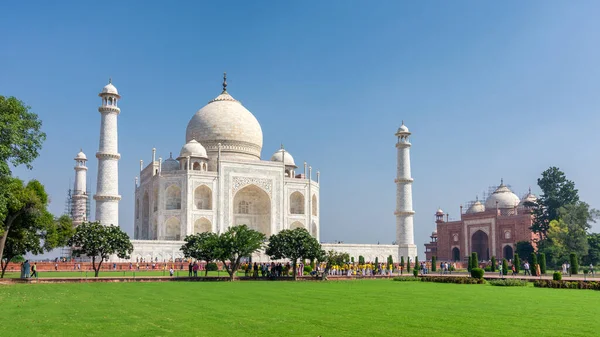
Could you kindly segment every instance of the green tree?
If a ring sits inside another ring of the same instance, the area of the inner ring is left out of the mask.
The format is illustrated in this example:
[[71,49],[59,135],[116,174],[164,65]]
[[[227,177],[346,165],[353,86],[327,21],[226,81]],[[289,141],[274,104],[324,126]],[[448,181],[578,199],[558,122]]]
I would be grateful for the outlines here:
[[[9,177],[11,174],[10,165],[15,166],[24,165],[30,170],[32,167],[31,163],[38,157],[42,144],[47,136],[41,130],[42,123],[36,114],[30,111],[30,107],[14,97],[5,97],[0,95],[0,123],[1,127],[0,136],[0,178]],[[0,220],[5,216],[0,210]]]
[[252,229],[245,225],[238,225],[236,226],[229,227],[227,231],[219,236],[219,248],[217,252],[218,259],[225,264],[227,272],[229,273],[231,282],[235,279],[235,273],[239,268],[242,258],[250,256],[261,249],[266,238],[264,234]]
[[390,265],[393,265],[393,259],[392,255],[389,255],[387,259],[387,263],[388,269]]
[[478,255],[476,252],[472,252],[471,263],[471,270],[475,268],[479,268],[479,264]]
[[508,263],[506,259],[504,258],[503,257],[502,264],[502,273],[503,275],[507,275],[508,271]]
[[539,256],[540,271],[542,275],[545,275],[546,273],[546,257],[544,253],[540,253]]
[[588,246],[588,253],[583,260],[587,266],[590,264],[597,265],[600,261],[600,233],[592,233],[587,236]]
[[496,260],[495,256],[492,256],[491,261],[491,272],[495,272],[496,270]]
[[436,256],[432,256],[432,272],[436,272],[436,271],[437,266],[436,268],[437,261]]
[[95,277],[98,277],[99,271],[104,260],[113,255],[123,259],[128,258],[133,251],[133,246],[128,235],[117,226],[110,225],[106,226],[102,225],[98,222],[89,222],[81,224],[75,228],[75,233],[69,240],[68,244],[73,247],[73,255],[77,257],[80,256],[86,256],[92,258],[92,265],[95,272]]
[[571,253],[570,256],[570,272],[573,276],[574,275],[578,274],[579,267],[579,263],[577,257],[578,256],[574,253]]
[[418,257],[419,256],[415,256],[414,269],[416,270],[420,270],[419,262]]
[[321,251],[322,256],[318,259],[321,261],[326,262],[326,266],[322,278],[326,279],[329,272],[333,266],[342,266],[347,263],[350,259],[349,254],[347,253],[338,252],[331,250],[325,253],[326,252]]
[[530,241],[520,241],[516,243],[516,253],[520,256],[526,257],[532,255],[530,254],[534,252],[534,247]]
[[290,230],[283,230],[271,236],[265,253],[275,260],[286,258],[292,262],[293,270],[293,277],[295,281],[297,277],[296,273],[298,260],[301,259],[316,259],[322,255],[321,245],[305,228],[297,228]]
[[[5,177],[0,179],[5,182],[4,189],[0,191],[3,200],[7,200],[5,216],[0,224],[1,231],[0,242],[0,261],[3,261],[8,238],[11,237],[11,247],[9,252],[12,256],[25,254],[20,252],[25,249],[35,254],[54,248],[59,244],[64,244],[64,240],[60,241],[62,235],[70,235],[58,230],[62,228],[56,223],[52,215],[47,210],[49,199],[43,185],[36,180],[31,180],[25,185],[23,181],[17,178]],[[35,248],[36,243],[40,248]]]
[[403,271],[405,266],[404,256],[401,256],[400,265],[401,275]]
[[535,252],[532,252],[530,255],[530,269],[532,276],[540,276],[538,275],[537,274],[537,263],[538,265],[537,258]]
[[[216,260],[217,260],[218,246],[219,242],[217,234],[209,232],[205,232],[185,236],[185,244],[180,249],[185,257],[190,257],[199,260],[204,261],[208,264]],[[207,276],[208,268],[205,268],[205,276]]]
[[360,265],[364,265],[365,263],[364,257],[361,255],[359,255],[359,263]]
[[472,262],[472,255],[469,255],[468,258],[467,271],[470,273],[471,272],[473,263]]
[[532,208],[532,213],[534,216],[534,221],[531,228],[535,233],[539,233],[542,240],[544,240],[551,221],[559,219],[559,209],[566,205],[575,203],[579,201],[578,191],[575,187],[574,182],[567,180],[565,174],[556,167],[551,167],[542,173],[542,177],[538,179],[538,185],[543,192],[539,197],[536,202],[526,205]]
[[411,268],[411,266],[410,257],[407,257],[406,267],[406,271],[409,272],[410,272]]
[[520,258],[518,253],[517,252],[514,256],[513,263],[515,267],[515,271],[518,275],[520,271],[520,269],[521,263]]

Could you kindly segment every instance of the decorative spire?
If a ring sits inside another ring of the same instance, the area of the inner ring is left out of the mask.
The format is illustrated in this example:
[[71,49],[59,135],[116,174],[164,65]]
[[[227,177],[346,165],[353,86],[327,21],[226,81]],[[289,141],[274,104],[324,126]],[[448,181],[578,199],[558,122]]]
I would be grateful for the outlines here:
[[529,187],[528,192],[530,195],[531,193],[531,187]]
[[503,186],[504,185],[503,180],[503,178],[501,178],[501,186]]
[[226,76],[226,72],[224,72],[223,77],[223,89],[222,93],[227,93],[226,89],[227,85],[226,78],[227,78]]
[[284,146],[282,142],[280,145],[280,149],[283,150],[284,150]]
[[112,77],[109,77],[109,84],[112,84]]
[[172,152],[170,152],[170,159],[172,159]]

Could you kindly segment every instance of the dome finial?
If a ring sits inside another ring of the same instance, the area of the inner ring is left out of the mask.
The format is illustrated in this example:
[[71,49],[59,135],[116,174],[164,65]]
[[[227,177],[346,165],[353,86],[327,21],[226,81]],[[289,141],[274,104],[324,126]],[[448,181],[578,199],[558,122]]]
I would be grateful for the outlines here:
[[280,149],[283,150],[284,150],[284,146],[282,142],[280,145]]
[[109,84],[112,84],[112,77],[109,77]]
[[528,193],[531,194],[531,188],[529,185]]
[[170,159],[172,159],[172,152],[170,152]]
[[226,72],[224,72],[223,77],[223,92],[221,93],[225,93],[227,92],[226,89],[227,85],[226,78],[227,78],[226,76]]
[[503,180],[503,178],[501,178],[501,185],[504,185]]

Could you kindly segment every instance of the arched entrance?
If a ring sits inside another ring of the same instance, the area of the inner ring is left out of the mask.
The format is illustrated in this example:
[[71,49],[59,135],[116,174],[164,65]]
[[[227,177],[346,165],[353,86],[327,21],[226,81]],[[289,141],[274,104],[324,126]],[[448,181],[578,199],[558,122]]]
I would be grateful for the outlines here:
[[291,228],[292,230],[298,228],[305,228],[303,224],[301,222],[297,221],[293,222],[290,226],[290,230]]
[[141,239],[145,240],[149,239],[149,222],[150,216],[149,218],[150,209],[149,200],[149,196],[147,192],[145,192],[143,197],[142,206],[142,218]]
[[194,234],[206,232],[212,232],[212,225],[210,221],[208,219],[204,218],[200,218],[195,221],[194,226]]
[[472,252],[476,252],[480,260],[489,260],[489,253],[488,236],[484,231],[478,230],[473,234],[471,242],[472,244]]
[[460,259],[460,249],[458,247],[454,247],[452,250],[452,260],[455,261],[459,261]]
[[237,192],[233,201],[233,213],[234,221],[232,225],[240,225],[244,224],[253,229],[265,234],[267,237],[271,235],[271,201],[269,195],[262,189],[255,185],[248,185]]
[[508,260],[514,259],[513,258],[513,250],[512,246],[508,245],[506,245],[503,250],[503,257]]

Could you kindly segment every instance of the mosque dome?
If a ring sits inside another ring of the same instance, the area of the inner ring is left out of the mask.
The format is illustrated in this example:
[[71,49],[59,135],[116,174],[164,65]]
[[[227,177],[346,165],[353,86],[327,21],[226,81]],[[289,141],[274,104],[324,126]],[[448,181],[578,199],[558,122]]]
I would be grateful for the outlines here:
[[87,158],[85,154],[84,154],[82,150],[76,155],[75,160],[87,160]]
[[435,214],[439,216],[440,215],[444,216],[442,215],[444,215],[444,211],[440,208],[439,207]]
[[109,80],[109,83],[103,88],[101,93],[104,94],[112,94],[119,95],[118,92],[117,88],[113,85],[111,80]]
[[278,151],[274,153],[270,160],[276,162],[283,162],[285,159],[284,165],[286,166],[290,166],[297,167],[295,163],[292,155],[284,149],[279,149]]
[[186,156],[194,157],[207,158],[207,155],[206,150],[199,142],[194,139],[192,139],[192,140],[185,144],[182,148],[180,152],[180,157],[188,157]]
[[399,127],[398,132],[409,132],[409,130],[406,126],[406,125],[403,124]]
[[519,206],[522,208],[528,207],[524,204],[529,202],[533,203],[537,202],[537,197],[533,194],[531,193],[531,189],[529,189],[528,194],[527,194],[522,198]]
[[196,112],[189,122],[186,131],[186,143],[194,139],[204,146],[211,157],[215,157],[221,143],[221,152],[223,157],[250,160],[259,160],[263,141],[263,136],[261,127],[255,116],[238,101],[233,98],[226,90],[227,84],[224,80],[222,93]]
[[179,170],[180,166],[180,163],[176,160],[171,157],[171,158],[166,159],[162,164],[161,169],[163,171],[174,171]]
[[476,200],[468,209],[466,212],[467,214],[471,214],[483,212],[485,211],[485,206],[478,200]]
[[485,203],[485,208],[489,210],[497,207],[503,209],[509,209],[519,205],[520,201],[519,197],[514,194],[508,187],[501,182],[501,184],[488,198]]

